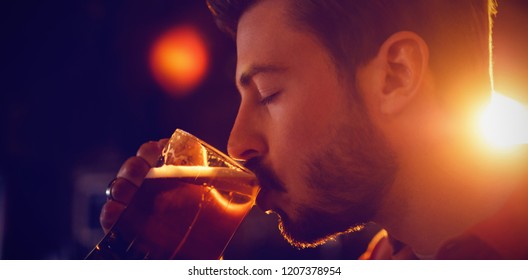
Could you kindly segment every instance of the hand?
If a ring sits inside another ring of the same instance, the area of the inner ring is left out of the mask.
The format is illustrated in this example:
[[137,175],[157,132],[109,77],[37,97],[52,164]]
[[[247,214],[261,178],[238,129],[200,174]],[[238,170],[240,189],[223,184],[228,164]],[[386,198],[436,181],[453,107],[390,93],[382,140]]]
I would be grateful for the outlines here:
[[142,183],[150,168],[156,165],[161,155],[163,148],[169,139],[161,139],[163,140],[147,142],[138,149],[136,156],[127,159],[121,167],[110,187],[110,197],[102,208],[100,216],[100,222],[103,229],[106,234],[117,220],[122,212],[131,200],[136,191]]

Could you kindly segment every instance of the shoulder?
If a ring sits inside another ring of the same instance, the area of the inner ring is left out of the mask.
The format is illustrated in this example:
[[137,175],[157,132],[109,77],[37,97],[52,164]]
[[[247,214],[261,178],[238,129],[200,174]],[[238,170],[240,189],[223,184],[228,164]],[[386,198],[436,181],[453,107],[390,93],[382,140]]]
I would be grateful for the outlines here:
[[440,248],[436,256],[437,259],[528,259],[528,187],[523,187],[514,192],[500,210],[488,218],[478,223],[464,232],[463,234],[448,241]]

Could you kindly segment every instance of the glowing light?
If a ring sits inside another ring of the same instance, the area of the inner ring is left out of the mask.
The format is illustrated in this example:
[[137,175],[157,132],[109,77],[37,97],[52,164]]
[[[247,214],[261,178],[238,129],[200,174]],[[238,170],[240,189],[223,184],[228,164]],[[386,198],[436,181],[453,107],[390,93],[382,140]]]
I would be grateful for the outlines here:
[[[166,165],[159,167],[151,168],[145,178],[179,178],[184,181],[189,180],[195,184],[199,184],[204,181],[204,186],[208,191],[212,200],[223,209],[234,214],[244,212],[251,208],[255,203],[255,199],[259,189],[253,185],[255,179],[252,175],[229,168],[225,167],[191,166],[178,166]],[[229,188],[228,190],[215,188],[214,184],[222,185]],[[209,183],[213,181],[212,185]]]
[[492,96],[490,103],[481,116],[479,127],[484,139],[491,145],[498,148],[511,148],[523,144],[528,144],[528,108],[522,104],[510,98],[495,92]]
[[205,42],[199,32],[194,27],[178,27],[168,31],[159,38],[153,45],[150,55],[150,67],[156,81],[169,93],[180,96],[184,95],[190,92],[194,89],[202,82],[208,67],[208,53]]
[[213,187],[210,191],[210,192],[215,201],[224,209],[229,212],[234,213],[239,213],[239,214],[246,211],[251,208],[254,204],[254,200],[248,198],[248,202],[244,203],[237,203],[232,201],[232,198],[229,197],[227,198],[214,188]]

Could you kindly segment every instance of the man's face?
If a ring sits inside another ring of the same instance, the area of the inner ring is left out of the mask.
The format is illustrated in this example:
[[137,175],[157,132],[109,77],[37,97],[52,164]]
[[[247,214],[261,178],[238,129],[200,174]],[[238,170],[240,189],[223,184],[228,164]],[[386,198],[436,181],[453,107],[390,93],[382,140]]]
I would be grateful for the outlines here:
[[238,115],[231,134],[228,150],[233,157],[248,160],[248,166],[255,171],[262,187],[257,203],[264,210],[271,210],[280,216],[280,227],[285,237],[294,245],[301,247],[316,245],[333,234],[348,230],[357,225],[369,221],[375,213],[386,186],[392,178],[394,167],[390,152],[370,122],[361,103],[353,99],[354,89],[353,82],[339,81],[335,66],[328,52],[310,33],[297,29],[290,24],[287,1],[260,1],[240,18],[237,34],[237,51],[238,58],[236,76],[242,99]]

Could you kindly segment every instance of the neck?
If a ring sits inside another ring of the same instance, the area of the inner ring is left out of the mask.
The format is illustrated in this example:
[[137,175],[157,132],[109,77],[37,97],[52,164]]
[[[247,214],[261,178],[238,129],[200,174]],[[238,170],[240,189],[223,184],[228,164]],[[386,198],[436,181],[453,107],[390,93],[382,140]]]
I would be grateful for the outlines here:
[[462,233],[469,227],[491,215],[500,208],[511,192],[515,185],[515,169],[512,165],[504,164],[510,160],[506,155],[490,153],[483,148],[473,143],[469,145],[451,145],[443,140],[438,143],[421,144],[418,148],[415,144],[407,150],[413,153],[401,154],[399,173],[387,196],[376,222],[386,229],[393,237],[411,247],[417,255],[434,255],[443,242]]

